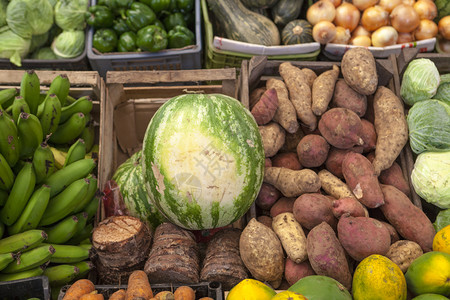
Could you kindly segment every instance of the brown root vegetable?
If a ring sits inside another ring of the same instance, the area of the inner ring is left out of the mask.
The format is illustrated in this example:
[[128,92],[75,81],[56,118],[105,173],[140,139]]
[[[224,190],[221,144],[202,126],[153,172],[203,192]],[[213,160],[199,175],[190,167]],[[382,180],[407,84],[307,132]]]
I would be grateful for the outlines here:
[[148,299],[153,297],[153,293],[147,275],[144,271],[140,270],[135,270],[130,276],[128,282],[127,292],[126,296],[126,300],[130,300],[142,298],[143,299]]
[[195,300],[195,290],[193,289],[189,286],[181,286],[177,288],[174,293],[174,300]]
[[339,220],[337,227],[338,237],[340,242],[348,254],[357,261],[360,261],[373,254],[377,254],[384,255],[388,252],[391,242],[390,234],[386,227],[379,221],[373,218],[367,217],[354,217],[347,215],[343,215]]
[[310,263],[308,259],[298,264],[286,257],[284,276],[289,285],[293,285],[295,283],[299,280],[307,276],[316,275],[316,274],[312,268]]
[[367,97],[357,92],[348,85],[343,79],[338,79],[335,86],[333,98],[330,105],[334,107],[338,107],[345,108],[349,109],[355,112],[359,117],[363,117],[366,112],[367,108]]
[[317,74],[312,70],[308,68],[303,68],[300,70],[302,70],[305,76],[307,81],[310,88],[312,88],[314,80],[317,78]]
[[369,50],[364,47],[353,47],[344,53],[341,63],[341,68],[344,79],[348,85],[356,91],[364,95],[368,95],[372,94],[376,91],[378,84],[378,76],[376,68],[376,63],[373,54]]
[[274,122],[262,126],[258,126],[258,128],[262,138],[265,155],[267,157],[271,157],[275,155],[280,150],[283,145],[285,141],[285,132],[281,126]]
[[281,152],[283,153],[279,153],[272,158],[272,166],[275,167],[282,167],[287,168],[293,170],[300,170],[302,169],[302,165],[300,163],[297,153],[293,152]]
[[381,188],[384,195],[385,202],[384,206],[379,207],[388,221],[397,231],[402,237],[408,240],[413,241],[419,244],[424,252],[432,251],[433,239],[436,233],[432,223],[425,213],[419,208],[415,206],[407,196],[394,186],[381,184]]
[[399,266],[403,273],[405,273],[409,267],[412,262],[417,258],[423,254],[423,252],[419,244],[412,241],[406,240],[399,240],[391,245],[388,252],[387,251],[386,257],[393,261],[393,262]]
[[172,292],[168,291],[162,291],[158,293],[157,293],[154,298],[157,300],[175,300],[174,294]]
[[80,279],[73,283],[67,290],[64,295],[63,300],[77,300],[83,295],[88,294],[94,291],[95,287],[91,280],[85,279]]
[[367,120],[373,124],[374,124],[375,117],[374,116],[374,108],[373,104],[374,100],[374,94],[367,96],[367,108],[366,112],[363,117]]
[[251,110],[258,101],[259,101],[261,97],[264,93],[266,91],[266,87],[258,87],[251,92],[249,96],[249,102],[250,108]]
[[317,192],[321,188],[320,180],[317,174],[313,171],[309,169],[304,169],[296,171],[285,168],[270,167],[265,169],[264,182],[268,183],[272,185],[276,188],[286,197],[297,197],[304,193]]
[[364,119],[361,119],[362,127],[361,133],[360,135],[362,139],[364,142],[362,146],[363,150],[363,153],[367,153],[375,149],[376,144],[377,140],[377,136],[375,130],[374,125],[368,121]]
[[278,100],[278,108],[274,116],[273,120],[281,125],[286,131],[290,133],[294,133],[298,131],[299,127],[296,111],[294,106],[290,100],[288,90],[284,82],[282,80],[271,78],[266,82],[266,89],[275,89],[277,94]]
[[391,236],[391,245],[399,240],[400,240],[400,238],[398,233],[394,227],[390,224],[384,221],[381,221],[380,219],[380,221],[388,230]]
[[242,232],[239,243],[240,256],[245,265],[255,279],[262,281],[274,282],[279,280],[280,282],[284,272],[284,255],[282,245],[274,231],[252,218]]
[[313,113],[317,116],[321,116],[328,108],[328,106],[333,96],[335,85],[340,71],[338,65],[333,65],[332,70],[325,71],[316,78],[313,83],[312,90],[312,109]]
[[377,139],[375,151],[375,157],[373,163],[376,174],[379,175],[384,170],[389,168],[397,158],[408,141],[408,127],[404,111],[403,103],[390,89],[383,87],[379,87],[374,98],[374,123],[377,136]]
[[340,149],[333,147],[331,147],[326,161],[325,164],[326,169],[332,173],[334,175],[341,179],[345,179],[342,173],[342,161],[343,161],[346,154],[353,150]]
[[104,300],[104,296],[101,294],[99,294],[95,291],[88,294],[85,294],[80,297],[79,300]]
[[303,130],[300,129],[296,131],[298,132],[293,133],[293,134],[286,132],[285,144],[283,146],[281,150],[281,151],[286,152],[294,152],[295,154],[297,146],[300,141],[304,136],[305,135],[303,131]]
[[272,167],[272,163],[271,159],[266,157],[265,160],[265,167]]
[[356,199],[349,187],[342,181],[338,177],[333,175],[332,173],[325,169],[323,169],[317,173],[321,182],[322,189],[329,195],[337,199],[344,198],[348,197]]
[[279,72],[284,81],[289,92],[289,98],[294,106],[297,113],[297,117],[302,122],[312,131],[317,127],[317,118],[312,111],[311,104],[312,106],[311,89],[309,86],[307,78],[301,69],[293,65],[289,62],[282,62],[279,67]]
[[337,220],[334,216],[332,210],[332,201],[327,196],[317,193],[310,193],[308,194],[304,194],[297,198],[294,203],[293,209],[293,213],[295,218],[300,224],[303,227],[310,230],[321,223],[324,222],[328,223],[332,228],[336,228]]
[[296,198],[293,198],[283,197],[277,200],[270,210],[270,216],[273,218],[279,214],[287,212],[293,212],[293,208]]
[[333,201],[332,206],[332,210],[335,217],[339,219],[342,215],[347,214],[353,217],[368,217],[367,209],[358,201],[353,197],[344,197],[346,198],[341,198]]
[[299,161],[301,165],[308,168],[321,166],[326,160],[329,152],[330,146],[326,140],[322,136],[314,134],[308,134],[303,137],[300,141],[297,147],[297,154]]
[[272,227],[274,231],[277,235],[288,257],[292,260],[297,263],[301,263],[307,259],[306,242],[306,236],[301,226],[294,217],[293,213],[288,212],[286,213],[282,213],[278,215],[273,218]]
[[318,128],[322,136],[326,139],[328,143],[337,148],[342,149],[350,149],[355,146],[361,146],[364,142],[361,137],[362,125],[361,121],[357,114],[350,110],[345,108],[332,108],[323,114],[319,122]]
[[110,300],[125,300],[126,298],[126,290],[122,289],[120,289],[116,291],[107,299]]
[[258,195],[255,201],[255,204],[259,207],[264,210],[269,210],[273,205],[281,196],[281,192],[279,191],[273,186],[269,184],[265,183],[263,183],[260,190]]
[[309,261],[316,274],[330,277],[336,280],[350,290],[352,283],[352,277],[346,257],[345,252],[332,227],[327,222],[322,222],[310,231],[307,237],[307,250]]
[[257,217],[257,221],[265,225],[271,229],[272,229],[272,226],[273,218],[269,216],[263,215]]
[[255,104],[251,110],[251,112],[255,120],[258,125],[264,125],[270,122],[273,118],[278,107],[278,99],[277,95],[276,90],[272,88],[265,91],[258,102]]
[[342,163],[342,171],[346,182],[355,197],[368,208],[375,208],[384,204],[384,199],[379,182],[372,165],[366,157],[359,153],[349,152],[346,155]]

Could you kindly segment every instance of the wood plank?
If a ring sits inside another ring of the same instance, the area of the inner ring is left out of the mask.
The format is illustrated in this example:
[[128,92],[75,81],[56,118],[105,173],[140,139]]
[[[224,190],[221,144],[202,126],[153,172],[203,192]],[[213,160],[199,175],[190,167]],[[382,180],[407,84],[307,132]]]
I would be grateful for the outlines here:
[[[51,81],[57,76],[61,74],[66,74],[68,77],[71,85],[86,86],[99,87],[101,78],[97,71],[55,71],[37,70],[35,71],[39,78],[42,85],[50,85]],[[4,84],[5,83],[20,85],[25,70],[3,70],[0,73],[0,83]]]

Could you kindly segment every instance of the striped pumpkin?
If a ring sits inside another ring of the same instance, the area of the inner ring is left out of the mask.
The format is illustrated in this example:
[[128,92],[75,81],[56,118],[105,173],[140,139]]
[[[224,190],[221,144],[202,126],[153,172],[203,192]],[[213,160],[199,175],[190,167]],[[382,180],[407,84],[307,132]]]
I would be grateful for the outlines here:
[[288,45],[308,43],[314,42],[312,35],[312,26],[307,20],[294,20],[289,22],[283,29],[281,34],[282,40],[283,45]]

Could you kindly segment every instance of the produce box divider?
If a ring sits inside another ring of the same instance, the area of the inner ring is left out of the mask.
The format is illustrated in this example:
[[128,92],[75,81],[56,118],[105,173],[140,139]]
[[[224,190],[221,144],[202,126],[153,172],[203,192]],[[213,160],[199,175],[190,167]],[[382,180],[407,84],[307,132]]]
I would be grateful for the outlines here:
[[49,281],[47,276],[36,276],[27,278],[4,282],[0,282],[0,299],[24,299],[37,298],[43,300],[51,300],[51,295],[50,290]]

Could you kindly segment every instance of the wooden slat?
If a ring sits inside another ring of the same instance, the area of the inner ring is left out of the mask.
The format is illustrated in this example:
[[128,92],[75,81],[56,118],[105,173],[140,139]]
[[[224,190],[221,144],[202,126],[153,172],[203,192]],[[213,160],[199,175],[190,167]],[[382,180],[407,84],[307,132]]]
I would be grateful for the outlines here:
[[[35,71],[38,76],[42,85],[50,85],[51,81],[57,76],[61,74],[66,74],[71,84],[75,86],[86,86],[99,87],[101,78],[97,71],[53,71],[37,70]],[[26,70],[2,70],[0,73],[0,83],[3,84],[7,83],[15,85],[20,85],[21,80],[25,71]]]

